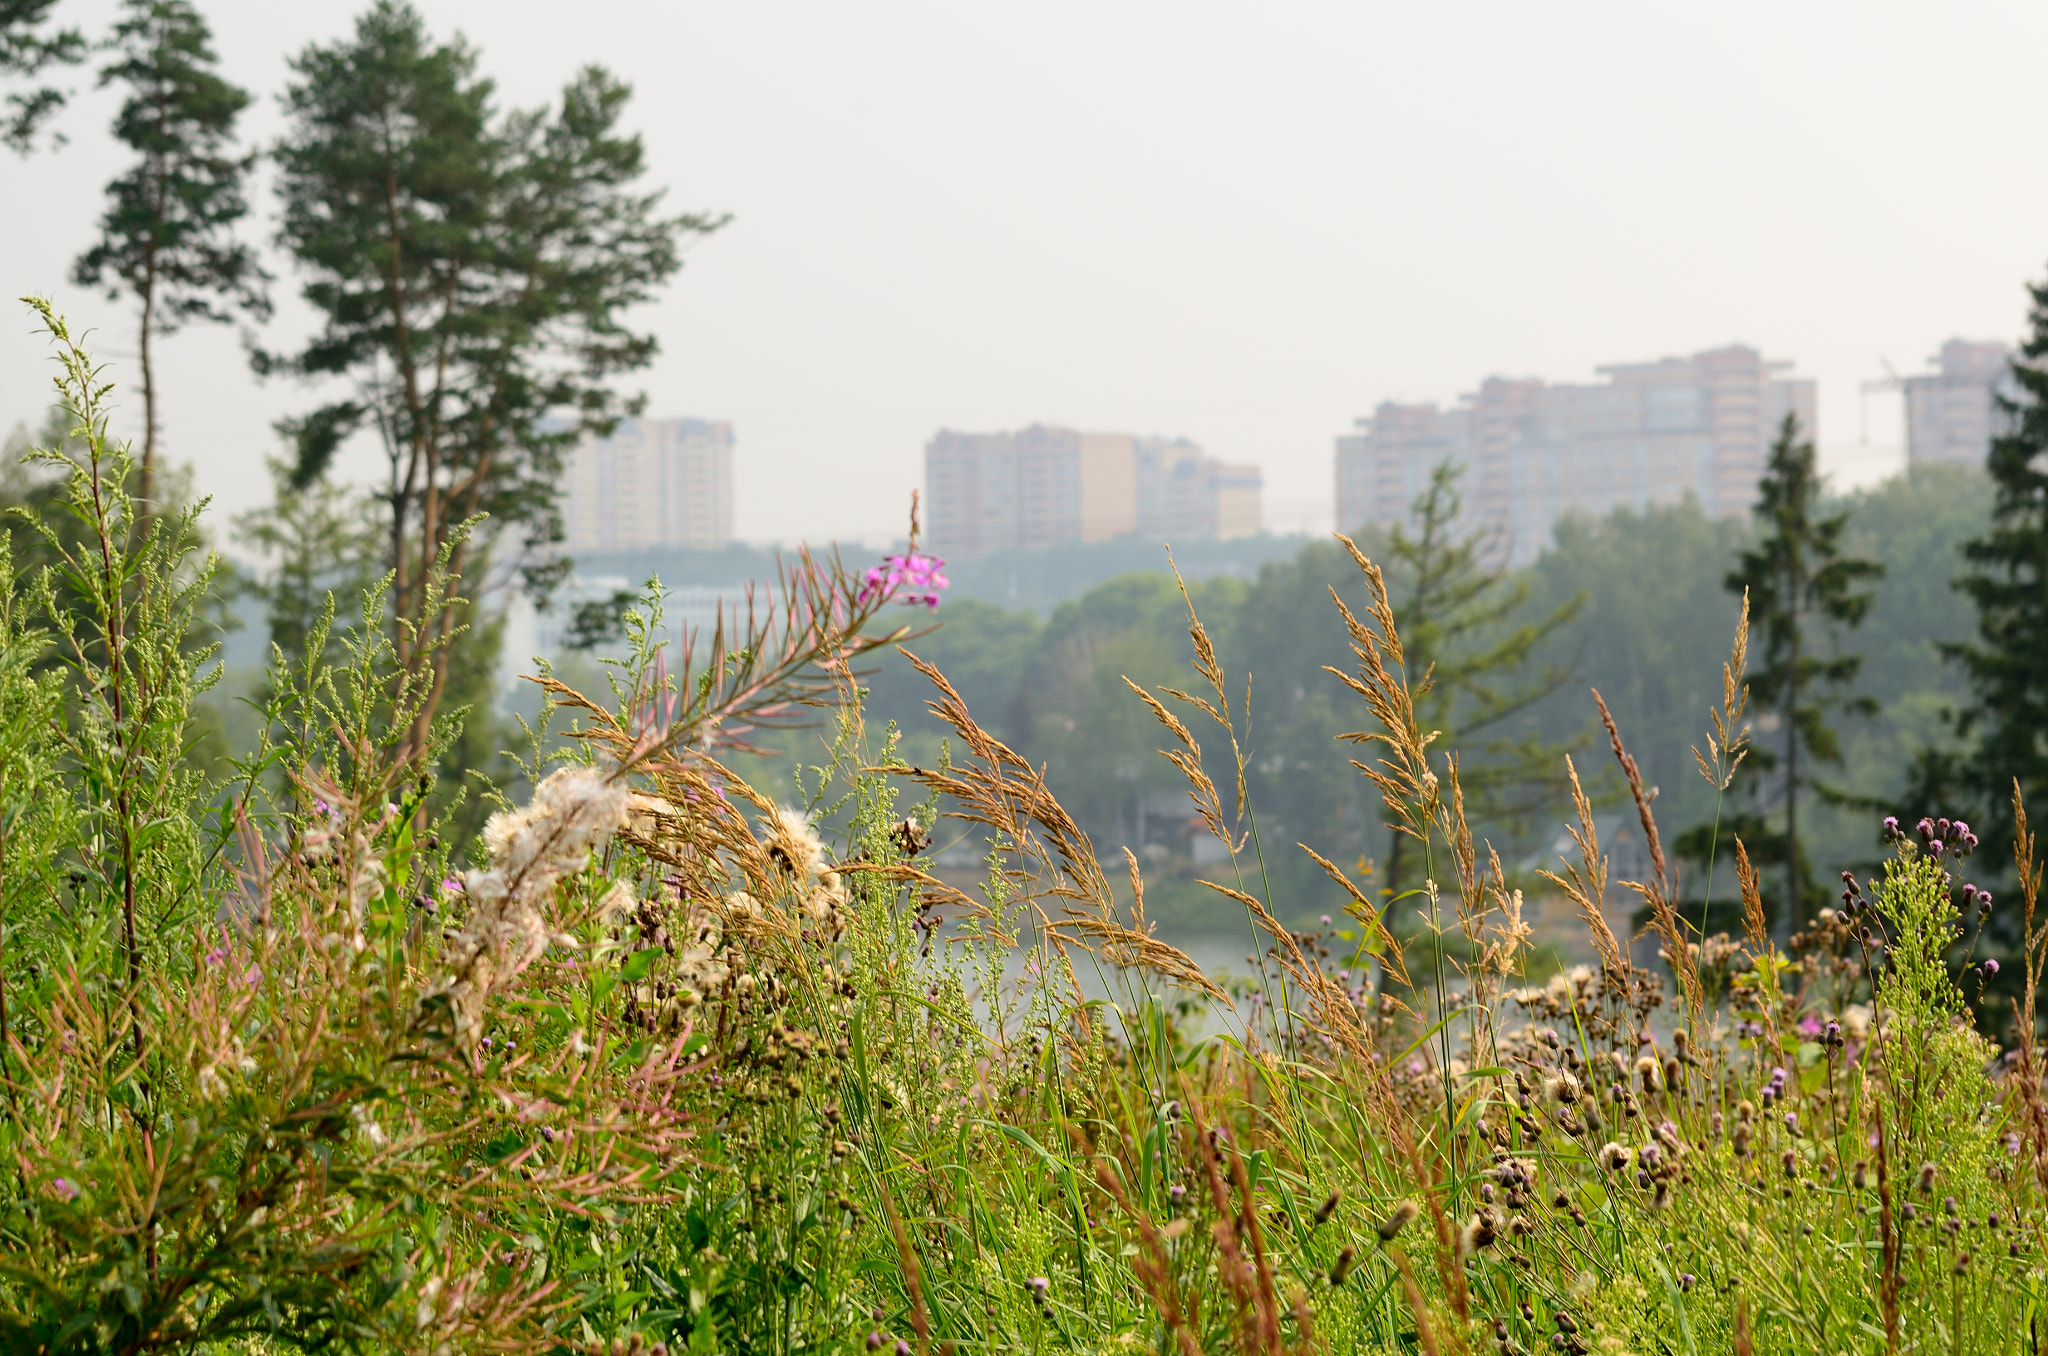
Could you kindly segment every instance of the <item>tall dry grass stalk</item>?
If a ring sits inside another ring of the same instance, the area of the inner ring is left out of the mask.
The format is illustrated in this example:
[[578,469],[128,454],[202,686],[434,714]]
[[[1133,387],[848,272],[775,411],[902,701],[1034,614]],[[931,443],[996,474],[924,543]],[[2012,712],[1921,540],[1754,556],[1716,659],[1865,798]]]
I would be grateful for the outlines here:
[[2044,867],[2036,860],[2036,837],[2031,830],[2018,778],[2014,779],[2011,798],[2015,826],[2014,857],[2017,880],[2022,896],[2022,930],[2024,957],[2023,993],[2014,1008],[2018,1058],[2008,1084],[2018,1096],[2023,1112],[2027,1145],[2037,1180],[2048,1190],[2048,1099],[2044,1099],[2042,1088],[2043,1073],[2036,1036],[2037,1000],[2043,967],[2048,965],[2048,918],[2036,923]]
[[[1367,613],[1372,625],[1359,620],[1333,588],[1329,591],[1347,630],[1358,673],[1325,667],[1364,701],[1378,728],[1341,735],[1343,741],[1384,750],[1380,757],[1351,763],[1377,788],[1394,819],[1391,828],[1427,845],[1433,817],[1440,803],[1440,779],[1429,766],[1427,750],[1438,732],[1421,730],[1414,695],[1405,672],[1405,656],[1381,570],[1348,537],[1337,536],[1365,578],[1369,596]],[[1430,679],[1426,674],[1413,686],[1426,692]]]
[[1666,860],[1651,804],[1654,792],[1646,788],[1635,759],[1625,750],[1617,724],[1598,690],[1592,692],[1613,751],[1631,792],[1646,845],[1652,873],[1649,882],[1624,882],[1650,905],[1654,927],[1663,942],[1667,960],[1678,979],[1690,1026],[1696,1031],[1702,1019],[1704,995],[1697,967],[1697,958],[1683,922],[1677,911],[1677,882]]
[[1560,862],[1566,870],[1562,876],[1546,868],[1538,873],[1562,890],[1579,911],[1609,983],[1618,988],[1628,988],[1632,983],[1632,966],[1604,915],[1609,862],[1601,851],[1593,809],[1570,755],[1565,756],[1577,823],[1567,827],[1579,854],[1578,864]]
[[1227,1004],[1229,998],[1184,952],[1161,941],[1142,914],[1143,895],[1134,858],[1130,862],[1136,912],[1132,923],[1122,920],[1091,841],[1048,788],[1042,772],[980,727],[955,689],[938,670],[905,649],[904,655],[938,690],[929,710],[959,736],[968,752],[965,761],[947,769],[911,769],[907,775],[954,806],[947,816],[983,826],[1030,864],[1007,867],[1007,876],[1036,911],[1041,932],[1062,946],[1077,942],[1119,966],[1143,970]]
[[1749,750],[1749,729],[1745,719],[1748,691],[1745,679],[1749,624],[1749,596],[1745,588],[1728,660],[1721,666],[1722,702],[1708,711],[1713,730],[1707,736],[1708,752],[1703,756],[1696,745],[1691,749],[1701,777],[1718,792],[1726,792],[1732,784],[1736,772]]

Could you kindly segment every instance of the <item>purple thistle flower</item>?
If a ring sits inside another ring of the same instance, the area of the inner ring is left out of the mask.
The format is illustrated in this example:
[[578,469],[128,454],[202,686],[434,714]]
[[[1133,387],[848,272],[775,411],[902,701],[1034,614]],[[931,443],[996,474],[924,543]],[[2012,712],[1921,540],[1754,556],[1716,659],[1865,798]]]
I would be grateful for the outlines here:
[[78,1187],[68,1179],[63,1177],[58,1177],[52,1181],[52,1189],[59,1199],[68,1202],[76,1199],[80,1193]]
[[1985,959],[1981,967],[1983,975],[1987,979],[1995,977],[1999,970],[1999,963],[1995,958]]

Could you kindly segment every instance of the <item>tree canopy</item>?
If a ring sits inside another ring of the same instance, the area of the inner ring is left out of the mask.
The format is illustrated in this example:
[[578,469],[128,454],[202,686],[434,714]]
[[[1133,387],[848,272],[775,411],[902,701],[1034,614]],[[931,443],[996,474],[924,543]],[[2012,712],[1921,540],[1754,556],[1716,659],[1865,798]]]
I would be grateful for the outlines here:
[[[430,717],[445,683],[449,644],[464,623],[466,608],[440,609],[437,627],[421,625],[442,578],[461,581],[494,542],[515,545],[514,570],[540,596],[564,573],[558,500],[563,453],[585,430],[603,430],[642,403],[617,389],[616,379],[651,362],[658,341],[626,320],[680,265],[682,240],[714,230],[723,219],[663,213],[661,192],[638,188],[646,163],[641,138],[619,129],[630,89],[599,66],[578,72],[552,108],[500,112],[473,50],[460,40],[436,41],[411,5],[379,0],[341,42],[311,45],[291,61],[286,133],[277,148],[282,243],[305,278],[301,294],[320,317],[320,330],[295,355],[260,354],[259,369],[344,380],[350,391],[288,422],[300,485],[322,475],[342,441],[361,426],[374,428],[389,460],[387,566],[393,573],[394,636],[404,662],[432,667],[435,692],[421,718]],[[478,536],[464,530],[488,517]]]

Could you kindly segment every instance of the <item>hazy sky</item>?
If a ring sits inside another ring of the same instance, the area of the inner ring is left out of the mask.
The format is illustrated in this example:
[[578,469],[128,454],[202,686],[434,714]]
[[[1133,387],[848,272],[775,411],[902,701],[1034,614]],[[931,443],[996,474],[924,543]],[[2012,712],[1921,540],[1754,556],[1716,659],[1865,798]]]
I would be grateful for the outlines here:
[[[2048,177],[2040,166],[2039,70],[2048,48],[2048,4],[2026,3],[1404,4],[976,4],[422,0],[435,31],[466,33],[511,103],[544,101],[581,62],[606,62],[637,87],[631,114],[674,207],[733,212],[647,316],[665,351],[643,381],[653,412],[731,419],[738,435],[738,530],[752,540],[893,535],[933,430],[1052,423],[1191,436],[1219,455],[1264,464],[1271,526],[1330,527],[1332,438],[1383,398],[1450,400],[1491,372],[1588,381],[1595,366],[1748,341],[1820,380],[1822,455],[1846,480],[1884,474],[1902,457],[1897,399],[1873,398],[1863,443],[1858,385],[1892,365],[1911,372],[1948,336],[2015,338],[2024,322],[2024,284],[2048,268]],[[0,266],[6,296],[47,290],[77,322],[98,326],[118,380],[135,344],[127,310],[65,283],[121,160],[106,133],[112,96],[92,95],[67,114],[68,149],[0,163]],[[290,383],[256,384],[231,333],[190,331],[168,343],[164,427],[169,450],[229,512],[267,502],[271,420],[317,398]],[[249,131],[272,138],[286,54],[346,32],[354,5],[205,0],[229,74],[261,94]],[[20,312],[0,325],[0,427],[38,417],[48,381],[42,345]],[[110,0],[61,0],[68,21],[103,29]],[[285,304],[269,342],[303,330],[305,311]]]

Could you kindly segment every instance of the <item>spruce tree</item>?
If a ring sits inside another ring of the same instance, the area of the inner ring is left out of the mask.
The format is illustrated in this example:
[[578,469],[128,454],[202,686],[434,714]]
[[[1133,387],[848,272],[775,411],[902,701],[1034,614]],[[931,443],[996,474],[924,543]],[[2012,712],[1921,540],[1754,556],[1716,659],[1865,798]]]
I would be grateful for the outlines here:
[[249,245],[234,239],[234,227],[249,211],[242,187],[255,156],[233,154],[235,124],[251,96],[219,75],[207,23],[189,0],[127,0],[112,39],[119,58],[102,71],[101,84],[120,82],[129,90],[112,130],[138,156],[131,169],[109,184],[101,238],[74,265],[74,281],[85,286],[109,285],[109,296],[133,295],[139,310],[139,360],[145,422],[136,498],[151,507],[157,463],[159,423],[153,340],[195,320],[226,324],[232,317],[227,302],[261,318],[269,313],[264,273]]
[[2000,396],[2007,426],[1991,443],[1986,464],[1995,489],[1989,530],[1961,548],[1968,568],[1955,582],[1979,611],[1976,642],[1944,646],[1944,652],[1962,664],[1972,696],[1959,714],[1959,731],[1975,743],[1970,758],[1989,861],[2009,860],[2012,829],[2011,791],[2016,780],[2032,807],[2048,806],[2048,374],[2039,365],[2048,355],[2048,283],[2031,286],[2030,331],[2010,369],[2015,396]]
[[1808,865],[1801,847],[1799,814],[1802,790],[1830,791],[1814,777],[1814,766],[1841,762],[1840,739],[1829,718],[1836,713],[1872,714],[1874,699],[1850,695],[1862,658],[1822,643],[1829,633],[1856,628],[1868,611],[1874,595],[1858,587],[1883,576],[1881,563],[1844,555],[1843,538],[1849,514],[1822,512],[1823,489],[1813,442],[1801,439],[1796,418],[1788,413],[1771,448],[1754,513],[1761,535],[1754,547],[1738,554],[1738,567],[1723,581],[1730,594],[1749,594],[1753,634],[1762,633],[1761,664],[1747,679],[1757,706],[1778,716],[1777,736],[1757,738],[1746,765],[1748,779],[1763,801],[1775,790],[1783,807],[1782,827],[1770,831],[1759,814],[1735,825],[1752,857],[1781,866],[1783,894],[1773,927],[1781,942],[1788,937],[1810,891]]

